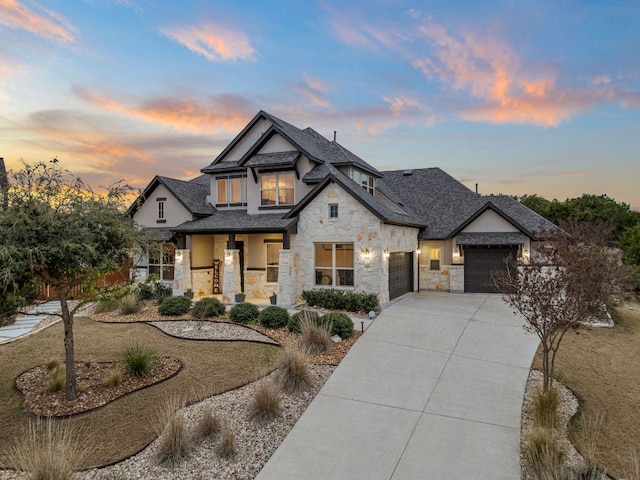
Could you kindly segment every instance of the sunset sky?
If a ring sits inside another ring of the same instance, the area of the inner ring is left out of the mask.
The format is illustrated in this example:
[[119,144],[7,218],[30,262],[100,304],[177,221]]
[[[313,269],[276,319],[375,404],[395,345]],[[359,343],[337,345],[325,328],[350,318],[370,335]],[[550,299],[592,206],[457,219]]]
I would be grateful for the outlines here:
[[0,155],[11,168],[56,156],[64,166],[96,187],[122,179],[141,188],[156,174],[189,179],[210,163],[261,108],[301,128],[311,126],[330,139],[336,129],[339,142],[380,170],[438,166],[480,193],[534,194],[562,200],[586,193],[605,194],[640,209],[640,3],[636,1],[391,1],[362,1],[66,0],[52,1],[0,0]]

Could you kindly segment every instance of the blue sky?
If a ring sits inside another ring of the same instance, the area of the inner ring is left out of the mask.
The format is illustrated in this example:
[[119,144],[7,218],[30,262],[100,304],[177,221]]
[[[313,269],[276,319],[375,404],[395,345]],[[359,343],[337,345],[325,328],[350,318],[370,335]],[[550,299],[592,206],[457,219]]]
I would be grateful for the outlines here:
[[54,157],[95,187],[123,179],[141,188],[156,174],[186,179],[199,173],[261,108],[303,128],[309,125],[330,139],[336,129],[339,142],[381,170],[439,166],[472,188],[478,182],[480,193],[537,194],[561,200],[586,193],[603,194],[640,208],[640,41],[640,2],[599,2],[477,1],[258,2],[115,0],[54,1],[0,0],[0,155],[14,169],[22,158],[29,163]]

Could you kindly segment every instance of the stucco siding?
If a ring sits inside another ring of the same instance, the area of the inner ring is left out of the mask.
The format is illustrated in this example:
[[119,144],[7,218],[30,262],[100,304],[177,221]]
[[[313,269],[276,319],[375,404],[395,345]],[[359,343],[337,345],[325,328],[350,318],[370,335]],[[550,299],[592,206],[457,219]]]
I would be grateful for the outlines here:
[[[134,220],[140,224],[149,227],[161,227],[163,228],[174,227],[180,224],[193,219],[190,213],[173,195],[164,185],[158,185],[152,193],[134,214]],[[166,198],[165,205],[165,216],[166,222],[160,223],[157,222],[158,216],[158,198]]]
[[227,162],[237,161],[258,141],[264,132],[271,126],[271,122],[265,119],[260,119],[240,140],[227,154],[222,161]]
[[276,134],[271,137],[260,149],[258,153],[272,153],[292,151],[298,150],[293,145],[280,135]]
[[465,233],[480,232],[484,233],[489,232],[519,232],[518,228],[513,225],[495,212],[490,210],[487,210],[461,231]]

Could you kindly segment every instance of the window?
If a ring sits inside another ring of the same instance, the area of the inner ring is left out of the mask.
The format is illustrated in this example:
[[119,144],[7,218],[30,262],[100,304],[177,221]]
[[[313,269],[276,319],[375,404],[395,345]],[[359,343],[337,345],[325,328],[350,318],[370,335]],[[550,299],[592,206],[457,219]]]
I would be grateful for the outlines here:
[[266,265],[267,283],[278,283],[279,261],[279,252],[282,248],[282,243],[266,243]]
[[354,243],[315,243],[315,285],[354,286]]
[[158,223],[162,223],[166,222],[166,214],[165,210],[166,198],[158,198],[157,201],[157,221]]
[[294,205],[294,186],[295,178],[293,173],[287,173],[283,172],[279,173],[261,174],[261,206]]
[[440,248],[430,248],[430,270],[440,270]]
[[216,177],[217,191],[217,197],[216,206],[237,206],[246,205],[246,177],[237,175],[235,176]]
[[374,194],[375,182],[374,177],[368,174],[355,170],[354,169],[352,179],[366,190],[372,195]]
[[332,218],[338,218],[338,204],[330,204],[329,207],[329,217]]
[[149,249],[148,260],[148,271],[149,275],[154,275],[161,281],[174,280],[174,269],[175,247],[171,244],[164,244],[162,245],[154,245]]

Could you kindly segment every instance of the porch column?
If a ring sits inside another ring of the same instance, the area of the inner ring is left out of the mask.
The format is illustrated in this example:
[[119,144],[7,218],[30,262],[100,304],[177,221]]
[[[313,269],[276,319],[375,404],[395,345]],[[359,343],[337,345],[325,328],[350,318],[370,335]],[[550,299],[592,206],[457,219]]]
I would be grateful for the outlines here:
[[277,305],[282,306],[290,306],[296,304],[296,284],[294,264],[294,252],[289,249],[280,249],[279,254],[278,285],[277,296]]
[[173,289],[173,296],[181,296],[187,290],[192,288],[192,284],[190,262],[190,249],[176,249],[175,254]]
[[238,249],[225,249],[224,254],[224,269],[222,290],[223,296],[223,301],[228,302],[235,301],[235,295],[241,292],[240,261]]

